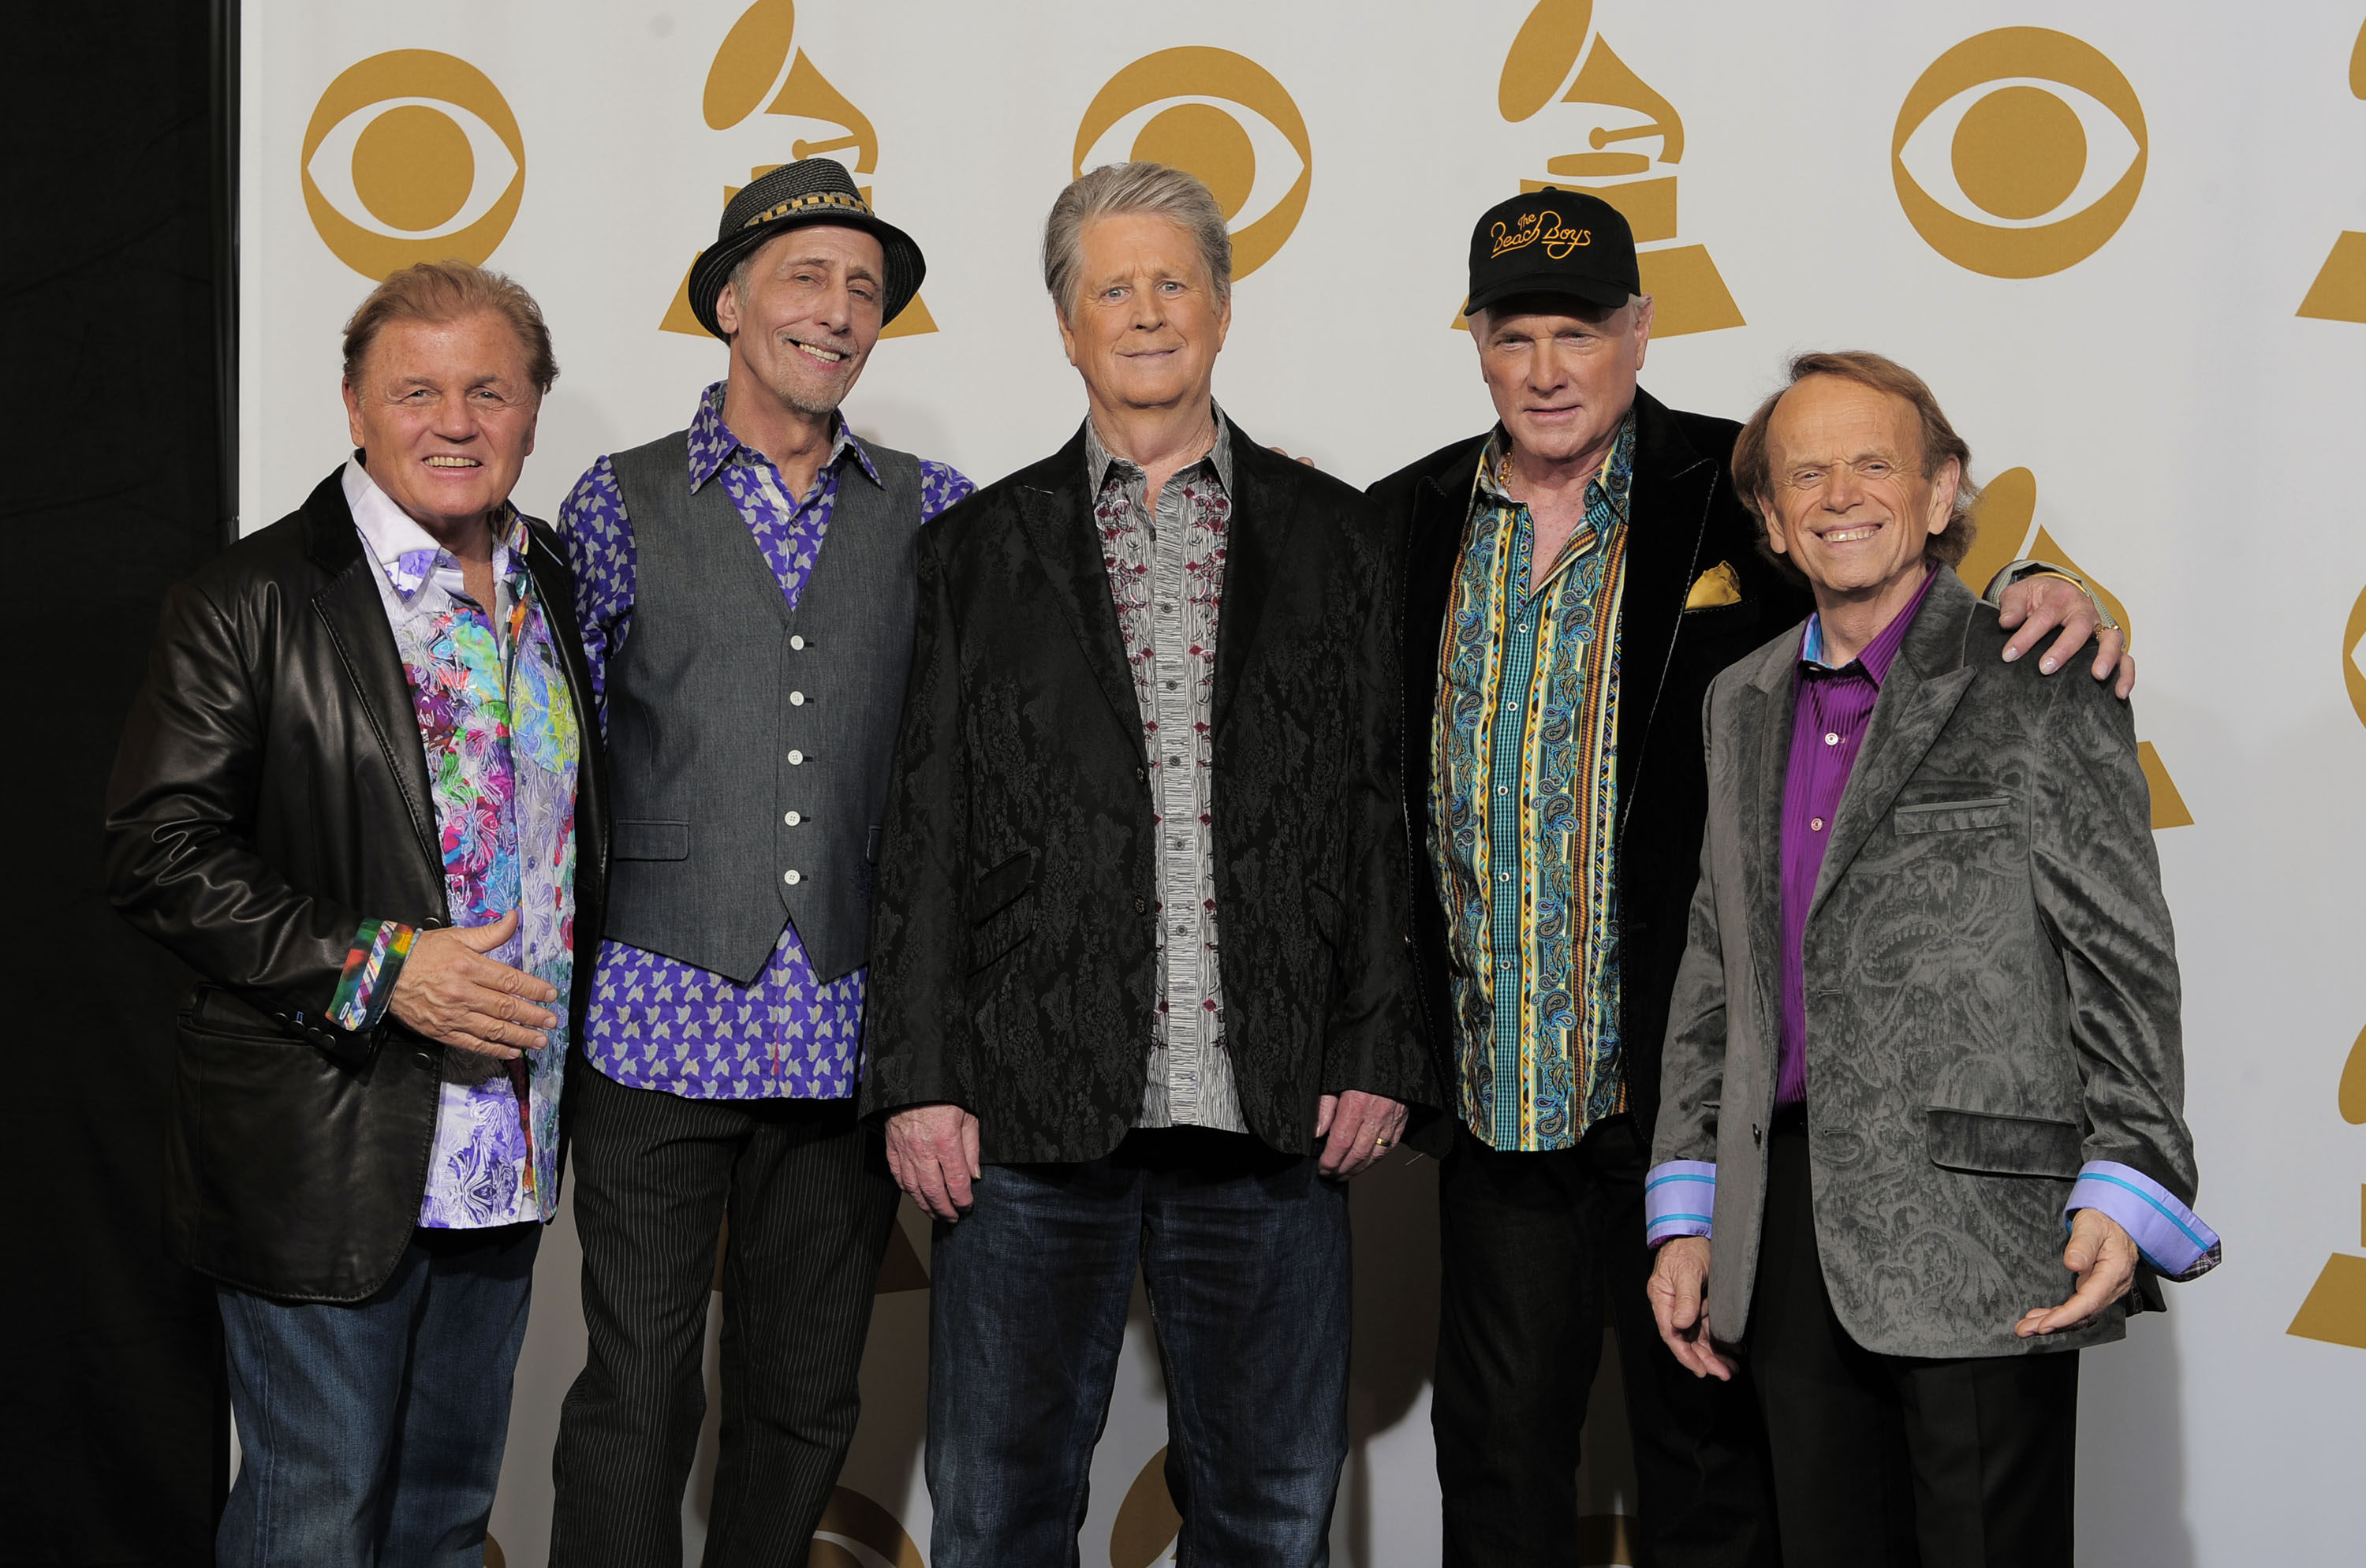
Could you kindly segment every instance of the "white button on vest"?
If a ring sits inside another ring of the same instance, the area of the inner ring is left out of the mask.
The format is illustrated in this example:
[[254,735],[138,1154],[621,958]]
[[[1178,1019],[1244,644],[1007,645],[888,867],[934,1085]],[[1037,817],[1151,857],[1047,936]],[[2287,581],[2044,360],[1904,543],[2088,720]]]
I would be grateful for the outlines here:
[[783,874],[783,881],[790,886],[796,886],[801,880],[801,874],[796,869],[787,870]]
[[787,753],[787,761],[793,765],[801,765],[804,759],[802,751],[797,750],[793,750]]
[[784,814],[783,819],[785,824],[793,827],[798,825],[801,821],[801,814],[793,810]]
[[806,700],[804,694],[800,691],[793,691],[790,694],[789,700],[792,705],[802,705]]
[[806,642],[800,635],[791,637],[790,645],[794,650],[803,650]]

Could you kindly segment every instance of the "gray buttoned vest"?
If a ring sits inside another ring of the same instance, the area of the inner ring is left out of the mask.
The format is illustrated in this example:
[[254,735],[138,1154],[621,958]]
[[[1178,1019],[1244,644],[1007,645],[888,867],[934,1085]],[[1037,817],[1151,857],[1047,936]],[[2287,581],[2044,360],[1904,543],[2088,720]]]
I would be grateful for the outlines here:
[[915,622],[915,537],[921,522],[919,464],[910,455],[865,445],[884,485],[874,484],[851,455],[839,467],[832,518],[794,612],[719,475],[690,491],[686,431],[611,457],[634,536],[637,573],[628,634],[607,669],[608,759],[615,817],[605,936],[749,984],[763,971],[787,918],[817,978],[834,979],[866,962],[872,884]]

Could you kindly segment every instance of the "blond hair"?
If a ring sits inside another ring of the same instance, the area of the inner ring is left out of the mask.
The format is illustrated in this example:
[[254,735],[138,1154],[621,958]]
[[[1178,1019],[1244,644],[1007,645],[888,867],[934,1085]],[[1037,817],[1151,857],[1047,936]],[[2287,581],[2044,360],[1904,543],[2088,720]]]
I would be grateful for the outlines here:
[[504,274],[457,259],[416,264],[388,276],[358,306],[344,327],[344,378],[347,385],[357,386],[363,364],[377,333],[395,321],[447,321],[487,310],[502,318],[515,333],[525,354],[528,376],[539,392],[546,393],[559,374],[546,324],[539,305],[523,287]]

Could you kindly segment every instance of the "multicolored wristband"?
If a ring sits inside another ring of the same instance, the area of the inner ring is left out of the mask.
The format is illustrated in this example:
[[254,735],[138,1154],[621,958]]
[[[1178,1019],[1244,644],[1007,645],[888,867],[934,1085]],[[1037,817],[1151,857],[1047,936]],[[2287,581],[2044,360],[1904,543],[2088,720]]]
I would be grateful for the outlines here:
[[382,1021],[398,977],[417,934],[415,928],[394,921],[371,919],[361,923],[344,964],[341,977],[327,1011],[331,1022],[350,1032],[375,1029]]

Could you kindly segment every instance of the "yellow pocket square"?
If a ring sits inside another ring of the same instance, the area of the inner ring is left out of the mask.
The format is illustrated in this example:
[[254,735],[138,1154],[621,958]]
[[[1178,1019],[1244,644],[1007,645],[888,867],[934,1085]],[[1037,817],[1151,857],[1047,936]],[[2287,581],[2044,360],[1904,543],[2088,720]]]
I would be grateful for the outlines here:
[[1718,565],[1702,573],[1691,587],[1684,608],[1688,611],[1738,604],[1742,597],[1738,575],[1729,561],[1720,561]]

